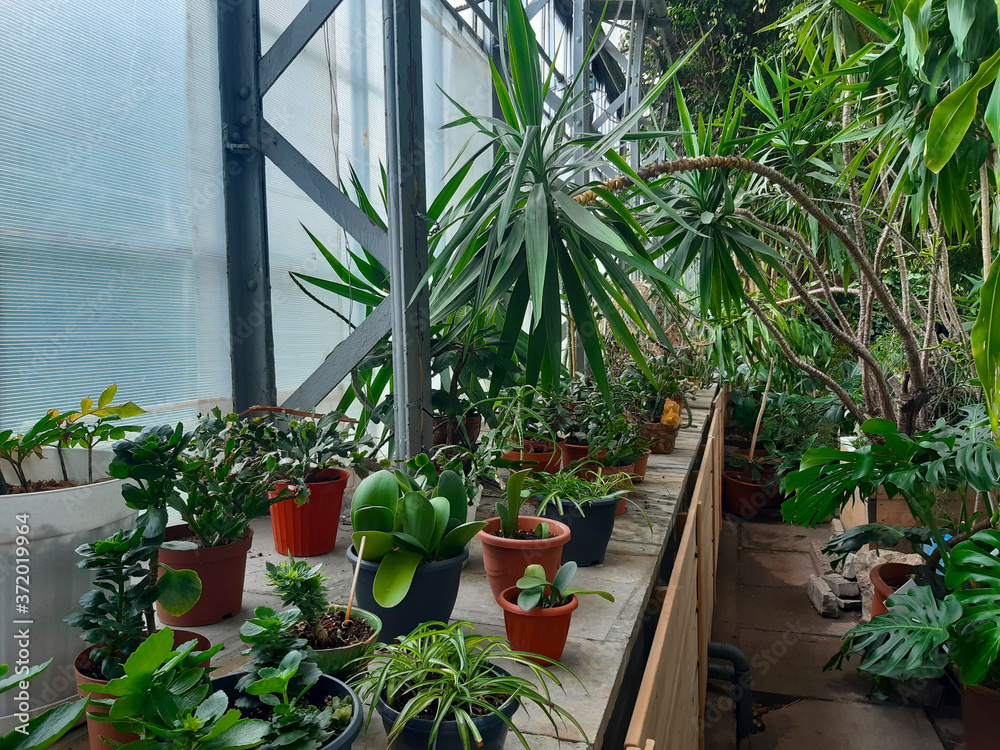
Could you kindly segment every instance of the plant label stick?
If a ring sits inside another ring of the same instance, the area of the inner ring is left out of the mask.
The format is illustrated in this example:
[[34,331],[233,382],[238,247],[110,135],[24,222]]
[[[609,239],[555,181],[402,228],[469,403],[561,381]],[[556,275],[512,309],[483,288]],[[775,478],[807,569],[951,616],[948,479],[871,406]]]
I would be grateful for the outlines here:
[[350,621],[350,616],[359,576],[364,550],[366,540],[367,536],[362,536],[358,552],[358,562],[355,568],[354,574],[347,607],[344,620],[345,624]]

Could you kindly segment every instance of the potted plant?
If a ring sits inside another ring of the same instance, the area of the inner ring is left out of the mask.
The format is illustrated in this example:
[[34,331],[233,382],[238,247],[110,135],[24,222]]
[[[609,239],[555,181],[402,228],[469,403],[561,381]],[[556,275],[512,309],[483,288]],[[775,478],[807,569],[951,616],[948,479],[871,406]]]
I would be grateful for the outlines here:
[[[87,572],[77,568],[75,550],[81,545],[131,526],[136,513],[126,505],[121,494],[121,481],[109,478],[110,451],[104,450],[110,442],[140,428],[123,421],[144,412],[132,402],[115,403],[117,389],[113,384],[95,400],[85,397],[76,409],[48,411],[22,434],[12,430],[0,430],[0,559],[14,571],[14,561],[23,558],[26,540],[30,540],[31,573],[34,580],[46,581],[46,596],[32,597],[26,617],[33,620],[32,639],[35,649],[53,659],[54,668],[37,675],[33,684],[33,695],[46,700],[36,708],[55,705],[75,694],[75,686],[64,678],[79,650],[73,630],[61,620],[68,602],[76,601],[92,586]],[[0,695],[0,734],[20,724],[13,697]],[[16,575],[0,576],[0,600],[13,604],[18,593]],[[0,622],[0,642],[10,643],[18,628],[9,617]]]
[[570,529],[571,536],[562,548],[561,561],[565,563],[571,561],[581,566],[586,567],[603,563],[607,547],[613,532],[618,502],[628,492],[618,484],[618,477],[595,476],[591,482],[570,471],[562,471],[556,474],[530,475],[525,483],[529,497],[535,501],[538,516],[560,522]]
[[766,453],[759,455],[757,444],[770,390],[773,371],[772,363],[763,393],[753,430],[749,450],[746,455],[735,454],[728,460],[730,468],[723,471],[722,486],[722,497],[724,510],[745,519],[755,518],[763,508],[780,507],[783,497],[777,478],[777,462]]
[[327,599],[326,577],[320,573],[321,564],[311,566],[304,562],[291,559],[280,564],[266,563],[266,572],[271,585],[281,597],[284,606],[297,608],[302,617],[295,625],[295,630],[315,652],[319,667],[325,674],[336,676],[346,672],[350,664],[377,640],[382,626],[381,621],[375,614],[359,608],[330,604]]
[[[87,694],[87,686],[102,685],[123,674],[126,661],[156,629],[152,611],[154,602],[160,601],[174,613],[180,614],[194,606],[201,594],[201,585],[196,573],[189,571],[175,571],[163,566],[164,575],[158,578],[154,567],[149,562],[156,558],[164,542],[161,536],[148,536],[146,527],[120,531],[108,539],[96,541],[77,550],[82,558],[78,565],[93,576],[94,589],[80,598],[81,609],[67,614],[64,619],[69,625],[81,629],[81,638],[91,644],[77,655],[73,662],[77,688],[81,695]],[[97,715],[105,711],[98,702],[87,715],[91,750],[107,750],[110,746],[100,738],[107,735],[120,743],[136,738],[118,733],[114,728],[98,724]],[[198,634],[174,631],[178,638],[198,641],[203,651],[210,647],[208,640]],[[106,697],[101,690],[93,698]]]
[[521,578],[527,566],[534,563],[541,564],[544,569],[553,576],[558,569],[563,548],[571,536],[569,527],[558,521],[519,514],[524,502],[523,487],[530,470],[524,469],[510,475],[505,488],[506,503],[496,503],[498,516],[487,520],[484,528],[476,535],[483,547],[484,564],[490,585],[495,597],[499,598],[502,592]]
[[541,394],[532,386],[523,385],[506,389],[495,399],[487,399],[496,426],[488,433],[484,441],[497,449],[501,458],[509,462],[514,469],[526,468],[536,471],[551,473],[559,470],[562,462],[562,454],[557,435],[547,421],[544,413],[547,407]]
[[[253,437],[263,455],[274,485],[271,497],[279,501],[272,505],[270,511],[275,548],[279,554],[305,557],[325,554],[335,547],[344,493],[350,476],[345,468],[361,466],[363,460],[361,449],[365,442],[349,439],[341,426],[343,415],[333,412],[320,417],[308,415],[286,420],[278,426],[257,422]],[[268,407],[267,411],[278,412],[283,410]]]
[[637,425],[641,436],[649,440],[651,452],[661,454],[672,453],[678,429],[682,425],[681,412],[687,411],[689,425],[692,418],[689,402],[696,386],[688,379],[678,376],[674,371],[674,363],[665,355],[647,361],[648,373],[632,366],[625,369],[618,382],[618,393],[623,412],[628,416],[629,420]]
[[563,564],[551,582],[547,580],[544,570],[540,565],[532,565],[527,568],[523,577],[513,586],[505,590],[498,601],[504,612],[505,626],[509,642],[514,650],[541,655],[545,660],[534,659],[537,663],[546,664],[560,659],[564,649],[573,613],[579,605],[578,595],[595,594],[611,602],[615,601],[613,595],[608,592],[575,588],[570,585],[577,572],[577,564],[571,561]]
[[[473,750],[502,750],[510,728],[526,749],[530,747],[512,719],[520,704],[530,704],[552,722],[558,717],[570,722],[585,737],[582,727],[570,713],[552,702],[545,680],[562,685],[552,672],[534,662],[531,655],[513,651],[501,637],[476,635],[472,623],[458,622],[453,624],[429,623],[422,625],[397,643],[387,644],[374,655],[369,669],[360,675],[358,683],[364,697],[381,716],[390,746],[396,750]],[[496,664],[505,663],[529,669],[535,680],[509,674]]]
[[351,516],[353,545],[347,551],[348,559],[358,570],[357,598],[362,607],[375,613],[384,624],[380,638],[388,640],[411,631],[417,624],[432,619],[448,620],[456,601],[463,563],[468,557],[467,544],[486,524],[467,521],[467,496],[464,482],[456,472],[443,471],[433,491],[423,490],[414,478],[402,472],[381,471],[366,477],[359,485],[352,499]]

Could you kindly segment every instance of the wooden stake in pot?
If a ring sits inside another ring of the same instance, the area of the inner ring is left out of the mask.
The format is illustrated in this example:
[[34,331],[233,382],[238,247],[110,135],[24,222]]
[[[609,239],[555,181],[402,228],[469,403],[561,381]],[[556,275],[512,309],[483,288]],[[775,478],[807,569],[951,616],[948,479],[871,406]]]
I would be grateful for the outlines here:
[[345,624],[350,621],[350,617],[361,567],[366,540],[367,536],[362,536],[358,552],[358,563],[355,568],[352,584],[349,595],[349,598],[344,620]]

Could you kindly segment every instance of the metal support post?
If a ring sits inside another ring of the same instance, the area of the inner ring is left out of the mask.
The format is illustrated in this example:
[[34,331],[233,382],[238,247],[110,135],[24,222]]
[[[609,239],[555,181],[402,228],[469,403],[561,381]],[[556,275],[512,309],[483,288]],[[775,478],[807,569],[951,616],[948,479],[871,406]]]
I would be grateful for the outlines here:
[[234,409],[239,412],[253,405],[270,405],[276,402],[274,347],[271,316],[270,279],[267,233],[265,178],[265,157],[254,145],[259,143],[262,109],[258,70],[260,51],[259,11],[257,2],[234,2],[218,0],[219,51],[225,211],[231,344],[233,401]]
[[392,277],[393,367],[393,389],[395,409],[395,449],[397,458],[406,458],[427,448],[431,442],[432,423],[429,354],[430,343],[428,293],[420,285],[427,268],[427,225],[425,195],[425,153],[421,54],[420,3],[409,0],[384,0],[385,90],[386,114],[390,272]]

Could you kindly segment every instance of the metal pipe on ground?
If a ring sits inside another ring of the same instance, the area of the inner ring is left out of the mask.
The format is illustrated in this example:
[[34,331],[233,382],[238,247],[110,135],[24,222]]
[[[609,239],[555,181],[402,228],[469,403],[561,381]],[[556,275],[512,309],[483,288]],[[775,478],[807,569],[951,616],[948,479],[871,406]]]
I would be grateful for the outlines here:
[[728,665],[708,664],[708,678],[728,681],[734,685],[734,697],[737,728],[737,744],[751,733],[753,720],[752,701],[752,680],[749,661],[744,653],[734,645],[717,642],[708,642],[708,655],[710,659],[719,659],[729,661]]

